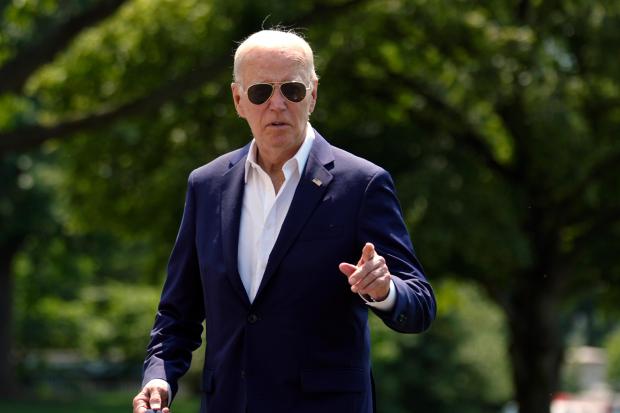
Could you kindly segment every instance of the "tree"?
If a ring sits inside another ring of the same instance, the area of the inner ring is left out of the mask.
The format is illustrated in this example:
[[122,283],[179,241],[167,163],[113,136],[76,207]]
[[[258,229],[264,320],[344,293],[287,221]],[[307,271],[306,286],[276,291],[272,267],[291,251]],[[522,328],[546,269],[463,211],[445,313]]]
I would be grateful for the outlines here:
[[442,309],[430,331],[422,335],[411,336],[396,334],[383,325],[378,318],[371,318],[373,357],[373,370],[377,392],[377,403],[381,410],[390,413],[428,412],[441,413],[461,412],[466,413],[498,412],[512,395],[506,345],[506,324],[500,309],[491,303],[475,285],[447,280],[435,284],[434,288],[442,304]]
[[[420,5],[404,1],[397,10],[373,11],[373,21],[342,34],[339,43],[351,46],[337,51],[338,59],[330,59],[322,80],[325,85],[331,76],[350,79],[327,91],[327,101],[341,103],[339,108],[330,107],[330,112],[351,114],[338,118],[343,136],[349,124],[360,125],[353,134],[369,138],[346,143],[361,153],[389,165],[400,183],[402,200],[430,271],[476,280],[507,315],[510,337],[510,351],[516,396],[522,412],[548,412],[550,397],[556,389],[563,348],[561,325],[572,304],[604,289],[613,296],[619,270],[610,247],[618,237],[620,200],[609,192],[618,173],[617,116],[614,109],[618,96],[618,64],[603,53],[618,38],[618,7],[581,2],[522,2],[514,9],[504,2],[492,2],[485,6],[447,2]],[[335,96],[359,96],[356,111]],[[380,151],[368,144],[383,139]]]
[[[25,83],[37,69],[53,60],[57,53],[64,49],[74,37],[84,29],[111,15],[124,1],[106,0],[81,9],[74,7],[61,9],[57,4],[39,15],[37,8],[42,2],[23,3],[19,6],[4,2],[0,8],[0,12],[3,16],[0,43],[0,95],[6,92],[22,92]],[[32,177],[28,172],[32,162],[28,156],[5,154],[0,161],[2,179],[0,185],[2,189],[0,219],[1,234],[0,241],[0,393],[11,394],[14,389],[11,364],[13,285],[11,274],[13,259],[27,236],[45,226],[47,215],[44,207],[46,200],[45,194],[33,187]],[[7,111],[0,121],[0,129],[18,128],[31,120],[29,110],[22,111],[28,99],[4,95],[0,101],[0,106]],[[56,11],[54,20],[48,15]],[[0,139],[3,144],[8,140]]]
[[506,314],[516,399],[524,413],[548,413],[550,395],[556,390],[563,351],[562,323],[572,305],[593,294],[602,299],[617,298],[619,270],[613,247],[620,234],[620,198],[608,189],[618,182],[620,146],[617,142],[620,62],[607,56],[620,38],[619,5],[601,1],[490,1],[483,5],[450,1],[302,1],[293,5],[276,1],[228,2],[166,1],[155,2],[131,1],[117,16],[76,39],[48,66],[32,71],[22,95],[5,95],[3,104],[13,104],[9,119],[25,119],[19,124],[0,125],[0,152],[33,148],[50,139],[71,137],[58,153],[70,179],[66,180],[78,224],[91,228],[109,227],[160,239],[173,236],[182,195],[187,170],[247,140],[249,131],[242,129],[231,108],[228,88],[232,42],[261,27],[263,19],[310,28],[305,32],[317,51],[321,87],[313,124],[329,132],[332,141],[387,167],[395,176],[415,244],[432,277],[456,277],[475,281]]
[[[228,36],[242,38],[250,27],[256,27],[263,18],[241,3],[187,1],[183,2],[163,1],[163,13],[158,3],[137,1],[123,10],[124,0],[101,0],[60,2],[34,0],[30,2],[3,3],[0,9],[2,32],[0,39],[0,107],[4,110],[0,120],[0,154],[4,163],[2,200],[2,237],[0,245],[0,286],[3,300],[0,309],[0,392],[11,394],[13,382],[11,360],[12,279],[11,270],[16,255],[28,235],[46,236],[39,223],[53,221],[42,206],[48,203],[28,194],[37,192],[36,180],[24,187],[22,178],[33,179],[21,170],[14,155],[32,150],[37,158],[39,148],[53,138],[66,138],[104,128],[114,121],[120,121],[119,134],[127,137],[137,130],[131,121],[148,126],[148,116],[178,100],[182,100],[226,69],[230,45]],[[92,212],[85,225],[90,228],[107,227],[110,222],[119,224],[113,227],[127,233],[139,228],[139,232],[158,239],[172,239],[176,217],[162,210],[160,225],[137,225],[151,223],[152,217],[141,216],[141,220],[133,221],[134,216],[116,221],[99,212],[101,204],[85,203],[85,209]],[[355,2],[306,6],[306,19],[324,18],[347,9]],[[168,176],[161,174],[152,182],[160,191],[154,191],[162,200],[167,191],[180,192],[180,187],[165,184]],[[87,57],[77,66],[66,68],[66,55],[76,51],[85,51]],[[236,28],[228,18],[212,19],[218,12],[239,17],[241,24]],[[128,64],[111,77],[105,68],[121,63],[126,58]],[[116,205],[122,214],[135,211],[131,201]],[[161,156],[159,152],[142,167],[152,168]],[[168,253],[162,245],[152,254],[159,259]],[[99,177],[104,177],[111,167],[100,163]],[[115,189],[126,190],[133,180],[125,179]],[[115,45],[125,45],[132,56],[124,55]],[[87,43],[111,42],[97,50]],[[57,152],[53,144],[44,148],[46,154]],[[75,203],[84,192],[72,191]],[[58,84],[59,78],[68,74],[71,80]],[[195,34],[210,37],[201,44]],[[87,192],[94,188],[87,182],[81,188]],[[117,23],[107,18],[120,14]],[[107,76],[103,84],[91,81],[91,77],[102,81]],[[122,27],[129,20],[137,25]],[[192,23],[182,32],[187,19]],[[22,216],[33,210],[36,216]],[[125,142],[132,146],[130,137]]]

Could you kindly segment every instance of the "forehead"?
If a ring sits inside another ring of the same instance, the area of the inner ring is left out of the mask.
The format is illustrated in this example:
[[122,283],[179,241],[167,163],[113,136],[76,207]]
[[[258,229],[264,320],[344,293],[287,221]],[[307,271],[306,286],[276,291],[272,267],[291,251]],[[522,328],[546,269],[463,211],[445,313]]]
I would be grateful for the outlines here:
[[290,80],[304,80],[307,76],[307,69],[303,52],[295,48],[278,48],[256,47],[248,51],[243,58],[241,62],[240,69],[241,81],[245,84],[250,84],[258,82],[276,82]]

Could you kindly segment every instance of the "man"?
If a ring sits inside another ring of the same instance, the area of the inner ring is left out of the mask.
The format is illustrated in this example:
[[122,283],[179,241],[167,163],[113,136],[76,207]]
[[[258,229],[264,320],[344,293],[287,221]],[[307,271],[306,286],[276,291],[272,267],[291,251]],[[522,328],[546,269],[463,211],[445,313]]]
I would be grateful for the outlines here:
[[415,256],[388,172],[331,145],[307,122],[316,105],[318,86],[310,45],[293,33],[266,29],[247,38],[235,52],[232,92],[236,113],[247,121],[254,139],[243,148],[224,155],[190,174],[183,218],[171,257],[145,364],[143,388],[134,400],[134,413],[162,408],[165,413],[177,389],[177,382],[190,366],[191,352],[201,345],[202,320],[206,320],[206,351],[203,375],[201,413],[313,412],[366,413],[374,411],[374,392],[369,359],[370,343],[367,320],[369,308],[394,330],[411,333],[426,330],[434,317],[437,304]]

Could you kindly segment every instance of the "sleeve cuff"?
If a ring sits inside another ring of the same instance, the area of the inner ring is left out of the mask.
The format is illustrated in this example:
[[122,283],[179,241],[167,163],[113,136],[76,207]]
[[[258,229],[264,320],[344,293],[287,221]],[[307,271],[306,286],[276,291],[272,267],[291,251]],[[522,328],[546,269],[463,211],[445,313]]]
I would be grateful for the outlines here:
[[393,309],[395,305],[396,297],[396,289],[393,280],[390,280],[390,286],[388,296],[382,301],[374,301],[368,296],[363,295],[359,294],[361,298],[365,301],[366,305],[382,311],[389,311]]

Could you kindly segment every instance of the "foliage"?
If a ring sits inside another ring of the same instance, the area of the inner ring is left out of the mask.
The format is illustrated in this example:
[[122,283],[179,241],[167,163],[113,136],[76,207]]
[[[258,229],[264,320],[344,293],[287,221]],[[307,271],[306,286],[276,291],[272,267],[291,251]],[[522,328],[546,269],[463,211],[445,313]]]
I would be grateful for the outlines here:
[[[27,351],[49,348],[71,348],[79,350],[87,357],[115,357],[137,361],[142,357],[146,338],[139,330],[151,322],[160,287],[144,285],[145,279],[161,279],[165,270],[160,267],[155,275],[143,275],[148,268],[149,244],[137,239],[122,239],[110,232],[83,232],[71,224],[71,213],[62,194],[58,191],[62,175],[51,156],[44,162],[38,162],[27,170],[33,186],[38,192],[46,194],[45,203],[31,203],[30,207],[47,213],[46,219],[25,239],[23,248],[14,260],[16,343],[20,349]],[[23,220],[30,224],[37,223],[33,219]]]
[[617,391],[620,387],[620,330],[616,329],[608,337],[605,344],[605,348],[607,352],[608,358],[608,369],[607,374],[610,381],[613,385]]
[[506,334],[502,315],[498,308],[488,301],[474,285],[446,280],[436,286],[437,297],[442,309],[436,322],[428,333],[420,336],[400,335],[389,330],[376,318],[372,318],[373,344],[373,371],[380,405],[389,413],[402,413],[414,411],[453,412],[496,412],[511,396],[510,376],[506,353]]
[[[86,285],[103,286],[107,296],[119,298],[106,278],[158,284],[178,223],[188,171],[249,140],[249,130],[234,114],[229,97],[233,42],[271,22],[301,26],[315,48],[321,82],[318,105],[311,122],[336,144],[386,167],[394,175],[414,243],[432,279],[459,278],[472,282],[504,312],[517,395],[531,413],[548,410],[545,400],[555,388],[563,343],[561,327],[569,324],[574,309],[593,299],[611,306],[618,300],[620,269],[614,248],[620,238],[620,196],[615,190],[620,164],[619,124],[620,61],[608,57],[620,38],[620,4],[604,1],[491,1],[483,3],[450,0],[268,1],[133,0],[124,2],[113,16],[88,25],[52,58],[42,61],[20,89],[0,96],[0,152],[4,154],[0,201],[2,236],[12,232],[29,241],[17,262],[19,281],[18,317],[24,333],[37,317],[63,313],[63,305],[84,297]],[[28,45],[45,44],[45,35],[70,17],[96,6],[97,1],[17,1],[1,7],[3,29],[0,38],[0,70],[28,55]],[[465,320],[448,306],[436,332],[407,343],[392,339],[403,358],[428,349],[427,360],[447,352],[445,371],[472,355],[449,352],[454,340],[466,340],[467,332],[454,334]],[[46,186],[22,170],[43,155],[54,162],[53,198],[30,197]],[[499,383],[466,366],[473,383]],[[471,391],[488,405],[504,398],[503,389],[494,396]],[[44,144],[40,155],[14,155],[9,149],[35,148]],[[425,388],[424,394],[450,399],[439,386],[436,393]],[[106,266],[112,256],[117,269]],[[61,285],[56,296],[49,290]]]
[[49,227],[49,212],[45,207],[50,196],[40,187],[35,186],[35,178],[33,174],[33,166],[40,156],[21,155],[17,156],[13,155],[0,159],[0,244],[19,244],[27,234]]
[[108,285],[83,287],[72,301],[52,296],[41,296],[36,305],[30,308],[26,319],[21,322],[30,329],[22,333],[31,348],[72,349],[79,352],[85,359],[100,360],[121,360],[139,364],[143,357],[148,338],[145,333],[152,322],[159,294],[159,288],[127,283],[112,283]]

